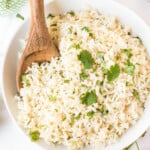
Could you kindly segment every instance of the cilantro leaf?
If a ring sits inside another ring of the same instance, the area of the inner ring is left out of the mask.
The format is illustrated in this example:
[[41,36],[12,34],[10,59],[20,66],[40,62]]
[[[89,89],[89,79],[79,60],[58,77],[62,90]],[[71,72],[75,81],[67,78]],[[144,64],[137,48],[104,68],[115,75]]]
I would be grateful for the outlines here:
[[76,49],[80,49],[80,44],[76,44],[75,47]]
[[102,55],[100,51],[97,52],[97,57],[102,61],[104,61],[104,57]]
[[143,45],[143,42],[141,38],[137,36],[136,38],[138,39],[141,45]]
[[48,99],[51,101],[55,102],[56,101],[56,97],[52,96],[53,95],[48,95]]
[[73,125],[75,121],[75,119],[73,115],[70,117],[70,121],[71,125]]
[[71,25],[68,29],[68,32],[71,34],[73,31],[73,27]]
[[68,12],[68,14],[72,15],[70,16],[75,16],[75,12],[71,10],[71,11]]
[[126,82],[126,86],[132,86],[132,83],[131,83],[127,81]]
[[128,56],[126,57],[131,58],[132,56],[132,50],[130,49],[123,49],[123,52]]
[[32,142],[34,142],[38,140],[40,135],[40,132],[36,130],[34,131],[30,130],[29,134]]
[[88,78],[88,74],[84,71],[86,70],[82,70],[80,74],[80,78],[83,80]]
[[78,61],[79,59],[82,63],[85,69],[91,69],[94,63],[94,59],[92,57],[90,52],[86,50],[82,50],[78,56]]
[[22,20],[24,20],[24,18],[21,14],[17,13],[16,16],[18,18]]
[[21,76],[21,79],[23,83],[25,83],[26,86],[29,86],[30,85],[29,80],[28,80],[26,75],[25,74]]
[[129,61],[131,60],[127,60],[126,67],[124,68],[124,72],[128,73],[129,75],[133,75],[134,74],[135,66],[134,64]]
[[89,36],[92,38],[94,38],[93,32],[92,34],[90,31]]
[[137,150],[140,150],[139,146],[136,140],[135,143],[135,144],[137,148]]
[[80,112],[77,116],[71,115],[70,120],[71,125],[72,125],[76,122],[75,121],[79,120],[82,114]]
[[140,136],[143,137],[146,135],[147,131],[146,131]]
[[94,37],[93,34],[90,29],[86,26],[85,26],[81,28],[81,30],[86,32],[90,34],[89,35],[92,39]]
[[108,71],[107,74],[107,80],[110,82],[114,80],[119,76],[120,72],[120,68],[118,64],[114,64],[116,65],[112,65]]
[[97,86],[102,86],[104,82],[105,81],[101,81],[97,80],[96,83]]
[[78,44],[74,44],[69,47],[68,50],[72,49],[73,48],[77,49],[77,50],[81,48],[79,42]]
[[137,141],[134,142],[130,144],[130,145],[123,149],[124,150],[130,150],[133,145],[134,143],[137,149],[138,150],[140,150],[139,146],[137,142]]
[[101,67],[101,71],[102,71],[104,75],[106,75],[108,71],[105,67]]
[[132,147],[134,143],[133,143],[129,145],[125,148],[122,150],[128,150]]
[[64,80],[64,83],[69,83],[71,81],[69,80]]
[[83,31],[90,32],[90,29],[88,27],[84,26],[84,27],[80,29]]
[[84,104],[88,105],[88,106],[93,104],[96,103],[97,103],[97,98],[98,98],[95,92],[96,91],[90,91],[92,92],[88,92],[84,94],[81,98],[81,102]]
[[139,92],[137,90],[133,89],[132,93],[135,98],[140,101],[140,99]]
[[86,113],[88,114],[87,115],[90,119],[93,118],[94,114],[94,111],[90,111]]
[[77,120],[79,120],[82,114],[80,113],[74,118]]
[[98,111],[100,111],[102,115],[107,115],[109,112],[105,105],[102,105],[100,110]]

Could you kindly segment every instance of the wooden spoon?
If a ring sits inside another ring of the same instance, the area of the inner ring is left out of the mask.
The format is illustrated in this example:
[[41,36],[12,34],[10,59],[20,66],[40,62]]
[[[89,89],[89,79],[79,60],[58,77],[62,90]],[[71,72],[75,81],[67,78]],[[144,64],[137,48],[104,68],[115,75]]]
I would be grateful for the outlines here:
[[22,86],[21,79],[21,75],[26,72],[27,67],[32,65],[33,62],[37,62],[40,63],[46,61],[50,61],[52,57],[58,56],[59,54],[58,50],[57,49],[51,39],[46,26],[44,11],[44,1],[42,0],[30,0],[31,18],[29,38],[28,39],[27,44],[20,60],[18,66],[16,74],[16,78],[17,90],[19,91]]

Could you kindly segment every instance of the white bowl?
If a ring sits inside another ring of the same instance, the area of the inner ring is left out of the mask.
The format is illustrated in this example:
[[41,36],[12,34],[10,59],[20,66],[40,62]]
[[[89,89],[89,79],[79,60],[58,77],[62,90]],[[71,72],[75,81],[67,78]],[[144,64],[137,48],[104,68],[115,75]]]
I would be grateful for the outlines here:
[[[75,1],[67,0],[55,0],[50,4],[46,5],[46,9],[48,13],[49,12],[56,14],[56,13],[60,13],[71,10],[77,11],[87,6],[89,6],[107,15],[107,14],[113,16],[117,17],[122,23],[123,24],[131,28],[133,32],[134,33],[141,38],[144,44],[147,49],[149,54],[150,54],[150,44],[149,39],[150,31],[149,27],[145,24],[143,20],[138,17],[135,13],[121,5],[113,1],[109,0],[73,0]],[[22,23],[22,24],[18,29],[16,33],[10,41],[8,45],[8,47],[4,61],[3,67],[2,80],[2,92],[4,100],[8,110],[11,117],[17,125],[16,116],[18,115],[16,114],[17,110],[16,101],[14,100],[14,96],[17,92],[16,87],[15,76],[16,78],[16,69],[18,61],[18,52],[21,48],[21,46],[19,40],[25,38],[29,30],[29,21],[26,21]],[[138,122],[134,126],[130,128],[124,136],[118,141],[116,143],[109,146],[104,149],[107,150],[120,150],[127,146],[133,142],[149,127],[150,123],[150,100],[148,100],[146,104],[146,107],[144,113]],[[38,141],[40,142],[37,142],[40,146],[46,149],[56,150],[60,149],[64,149],[65,150],[66,148],[62,146],[57,146],[51,147],[46,144],[42,141]],[[99,150],[101,149],[98,145],[95,149]],[[22,128],[20,126],[19,128],[24,132]],[[87,148],[85,149],[91,149],[89,148],[91,147]]]

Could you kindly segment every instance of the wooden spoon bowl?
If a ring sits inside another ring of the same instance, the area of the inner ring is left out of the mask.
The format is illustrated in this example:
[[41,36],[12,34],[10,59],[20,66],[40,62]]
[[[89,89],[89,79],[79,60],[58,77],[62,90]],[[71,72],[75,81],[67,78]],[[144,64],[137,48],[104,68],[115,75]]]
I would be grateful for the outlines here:
[[44,11],[44,1],[42,0],[30,0],[31,16],[31,21],[29,37],[25,49],[19,62],[17,70],[16,77],[17,90],[19,91],[22,86],[21,77],[22,74],[26,72],[27,67],[31,66],[33,62],[36,62],[41,63],[46,61],[50,61],[52,57],[58,56],[59,54],[59,53],[52,40],[51,39],[46,26]]

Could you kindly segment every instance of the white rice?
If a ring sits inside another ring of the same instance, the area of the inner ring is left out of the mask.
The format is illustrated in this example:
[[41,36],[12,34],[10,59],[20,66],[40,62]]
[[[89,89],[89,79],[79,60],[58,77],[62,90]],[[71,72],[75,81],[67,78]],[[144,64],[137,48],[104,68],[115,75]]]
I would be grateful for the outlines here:
[[[127,28],[122,26],[116,18],[100,14],[92,10],[85,10],[80,12],[76,12],[74,17],[68,13],[61,16],[50,17],[48,20],[48,26],[51,37],[59,48],[60,53],[60,57],[51,59],[51,62],[45,62],[40,65],[35,63],[26,70],[26,76],[28,83],[23,82],[23,87],[20,91],[19,95],[15,97],[18,104],[18,121],[22,127],[24,127],[28,133],[32,130],[38,130],[40,133],[40,138],[43,139],[50,144],[63,144],[71,149],[81,149],[89,144],[94,145],[98,143],[104,146],[115,142],[126,132],[128,128],[135,124],[141,116],[144,110],[144,105],[150,92],[150,58],[147,54],[145,48],[139,39],[128,33],[131,31]],[[82,50],[86,50],[91,53],[95,63],[91,69],[87,69],[86,72],[89,76],[85,79],[81,79],[80,74],[84,67],[78,56]],[[107,70],[116,63],[120,66],[120,74],[115,80],[110,83],[107,80],[107,75],[103,75],[102,66]],[[97,102],[88,106],[80,101],[83,93],[94,90],[97,97]],[[130,60],[135,66],[134,74],[131,75],[123,71],[125,67],[127,59],[127,55],[123,53],[123,49],[131,49],[132,55]],[[104,105],[108,111],[106,114],[101,113],[99,110]],[[97,55],[98,51],[100,51],[104,58],[104,63]],[[94,115],[90,118],[87,114],[89,111],[93,111]],[[138,97],[133,93],[134,89],[138,93]],[[89,31],[83,30],[83,27],[88,27]],[[53,101],[49,100],[49,97],[53,97]],[[79,44],[80,48],[73,46]],[[93,34],[90,37],[89,32]],[[101,85],[97,83],[101,81]]]

